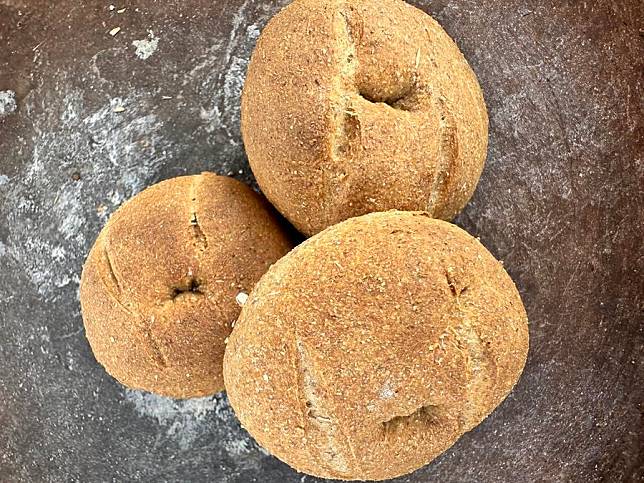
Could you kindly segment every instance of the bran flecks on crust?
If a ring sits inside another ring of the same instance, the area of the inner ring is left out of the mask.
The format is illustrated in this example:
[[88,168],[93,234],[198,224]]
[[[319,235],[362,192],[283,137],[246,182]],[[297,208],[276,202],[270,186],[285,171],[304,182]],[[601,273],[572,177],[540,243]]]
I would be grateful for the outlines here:
[[174,178],[157,184],[141,192],[115,212],[99,235],[84,266],[80,288],[80,297],[87,338],[97,359],[111,375],[127,386],[177,398],[197,397],[212,394],[223,389],[222,366],[225,341],[240,310],[235,298],[240,291],[249,292],[267,268],[291,249],[291,242],[271,207],[261,196],[235,179],[204,173],[200,175]]
[[310,238],[273,265],[253,289],[230,336],[224,360],[224,377],[229,399],[243,426],[270,452],[298,470],[324,478],[380,480],[406,474],[425,465],[455,443],[461,435],[478,425],[508,395],[522,372],[528,349],[528,320],[517,289],[501,265],[480,242],[456,226],[430,217],[427,213],[392,211],[365,215],[337,224]]
[[400,0],[365,0],[345,1],[295,0],[270,21],[259,38],[251,59],[242,95],[241,125],[245,148],[255,177],[269,200],[304,234],[310,235],[345,219],[367,213],[391,209],[427,211],[437,218],[450,219],[461,210],[474,192],[486,157],[488,132],[488,117],[482,93],[475,75],[452,39],[430,16]]

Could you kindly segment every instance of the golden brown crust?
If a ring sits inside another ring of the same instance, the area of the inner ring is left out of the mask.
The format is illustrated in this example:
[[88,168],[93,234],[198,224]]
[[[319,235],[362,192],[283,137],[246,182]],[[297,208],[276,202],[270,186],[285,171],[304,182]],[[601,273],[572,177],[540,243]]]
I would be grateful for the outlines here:
[[517,290],[500,263],[474,238],[455,226],[420,213],[390,211],[366,215],[340,223],[307,240],[275,264],[260,280],[251,294],[230,337],[224,359],[224,377],[229,399],[243,426],[270,452],[300,471],[323,477],[345,479],[385,479],[408,473],[428,463],[488,415],[507,396],[523,369],[528,348],[527,318]]
[[324,2],[319,0],[295,0],[269,22],[259,39],[250,63],[242,96],[242,134],[251,167],[264,193],[283,214],[303,233],[310,235],[347,218],[370,212],[391,209],[426,210],[435,217],[449,219],[461,210],[474,191],[486,156],[488,119],[482,94],[475,76],[454,42],[430,16],[400,0],[365,0]]
[[115,212],[101,232],[84,265],[80,289],[81,304],[87,337],[97,359],[111,375],[127,386],[145,389],[159,394],[181,398],[212,394],[223,389],[222,364],[225,340],[240,310],[234,299],[240,291],[248,292],[269,266],[290,250],[290,242],[269,205],[262,197],[235,179],[204,173],[200,175],[175,178],[157,184],[138,194]]

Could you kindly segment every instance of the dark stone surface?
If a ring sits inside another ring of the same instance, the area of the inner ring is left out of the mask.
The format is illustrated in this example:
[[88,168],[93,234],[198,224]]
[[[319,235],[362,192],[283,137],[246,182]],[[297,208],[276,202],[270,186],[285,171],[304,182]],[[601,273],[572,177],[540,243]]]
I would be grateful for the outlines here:
[[[239,95],[248,58],[260,28],[285,3],[240,1],[130,2],[123,14],[109,8],[107,2],[0,0],[0,91],[15,92],[16,108],[10,104],[11,92],[0,96],[0,481],[312,481],[262,452],[239,427],[223,397],[180,402],[122,388],[96,363],[84,337],[77,295],[80,268],[88,249],[108,216],[122,201],[160,179],[207,169],[252,182],[239,135]],[[610,2],[487,0],[439,0],[416,2],[437,18],[457,41],[480,78],[491,113],[491,143],[488,161],[475,197],[457,221],[502,259],[521,291],[530,319],[531,349],[525,373],[514,391],[493,415],[432,464],[400,481],[632,481],[644,477],[643,365],[644,171],[642,164],[642,6],[637,0]],[[157,49],[146,59],[138,58],[132,41],[158,39]]]

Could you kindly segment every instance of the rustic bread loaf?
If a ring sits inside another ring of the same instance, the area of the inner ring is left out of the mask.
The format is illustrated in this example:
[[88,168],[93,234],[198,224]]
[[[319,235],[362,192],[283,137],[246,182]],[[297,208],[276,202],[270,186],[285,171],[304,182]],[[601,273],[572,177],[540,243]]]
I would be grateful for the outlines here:
[[224,377],[229,400],[241,422],[263,447],[299,471],[326,478],[379,480],[405,474],[423,466],[451,446],[462,434],[478,425],[507,395],[521,375],[528,349],[528,320],[518,292],[500,263],[474,238],[454,225],[430,218],[427,213],[393,211],[366,215],[340,223],[307,240],[271,267],[253,290],[228,341],[224,362]]
[[140,193],[115,212],[96,240],[83,269],[80,290],[80,297],[87,338],[97,359],[111,375],[127,386],[179,398],[207,395],[223,390],[222,367],[224,343],[240,310],[235,297],[241,292],[248,292],[269,266],[287,252],[291,246],[268,203],[251,189],[234,179],[204,173],[200,175],[174,178],[155,185]]
[[243,91],[241,111],[242,133],[251,168],[268,199],[303,233],[310,235],[347,218],[370,212],[392,209],[425,210],[437,218],[450,219],[462,209],[473,193],[481,172],[486,154],[488,121],[485,105],[477,79],[456,45],[438,23],[422,11],[399,0],[296,0],[271,19],[262,34],[252,55]]

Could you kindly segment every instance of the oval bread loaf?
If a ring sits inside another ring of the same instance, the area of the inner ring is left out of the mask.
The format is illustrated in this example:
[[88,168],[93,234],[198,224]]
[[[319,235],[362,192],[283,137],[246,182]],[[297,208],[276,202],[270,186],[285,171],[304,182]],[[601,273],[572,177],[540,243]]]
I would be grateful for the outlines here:
[[290,242],[269,204],[251,189],[234,179],[203,173],[164,181],[142,191],[115,212],[99,235],[84,266],[80,288],[80,297],[86,334],[96,358],[111,375],[127,386],[179,398],[208,395],[223,389],[222,364],[226,338],[241,308],[234,299],[241,292],[248,292],[269,266],[291,249]]
[[430,16],[400,0],[296,0],[271,19],[261,35],[251,59],[242,95],[241,117],[243,139],[251,167],[262,190],[273,204],[303,233],[310,235],[352,216],[391,209],[427,211],[437,218],[450,219],[464,207],[474,191],[486,157],[488,120],[482,93],[474,74],[456,45],[444,30]]
[[224,360],[224,376],[229,399],[243,426],[270,452],[298,470],[324,478],[379,480],[399,476],[425,465],[456,442],[461,435],[478,425],[509,393],[522,372],[528,349],[527,316],[516,288],[501,264],[474,238],[455,226],[422,213],[392,212],[370,214],[342,222],[309,239],[273,265],[252,292],[229,339]]

